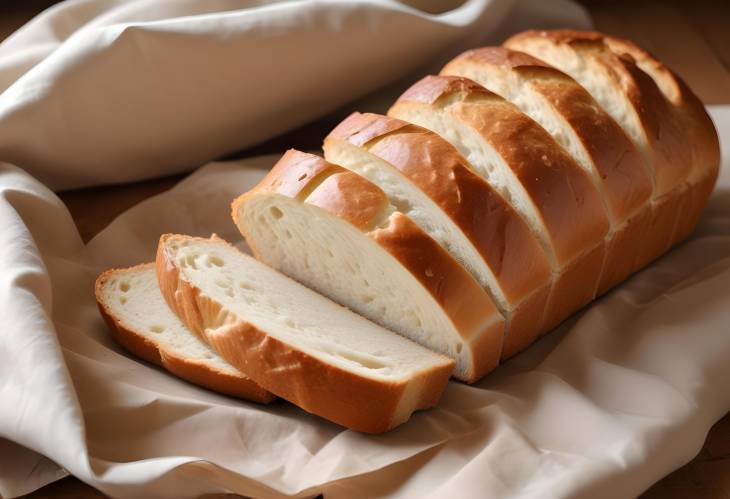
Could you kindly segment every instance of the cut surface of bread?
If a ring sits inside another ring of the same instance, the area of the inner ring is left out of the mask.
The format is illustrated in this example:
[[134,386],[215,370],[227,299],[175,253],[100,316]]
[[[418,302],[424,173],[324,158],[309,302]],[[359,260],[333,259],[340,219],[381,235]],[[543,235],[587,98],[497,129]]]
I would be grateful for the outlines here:
[[116,341],[138,357],[163,367],[180,378],[221,393],[262,403],[269,403],[276,397],[258,385],[223,359],[184,325],[168,306],[159,291],[154,262],[124,269],[114,269],[102,273],[96,281],[96,298],[100,311]]
[[550,264],[538,239],[508,199],[471,169],[462,155],[449,143],[431,131],[391,117],[354,113],[334,129],[325,140],[324,149],[327,158],[367,178],[384,190],[402,211],[468,269],[491,294],[507,322],[503,356],[510,356],[532,342],[541,327],[551,284]]
[[467,381],[474,381],[498,365],[504,333],[503,319],[490,297],[467,271],[430,237],[391,203],[383,190],[359,175],[311,154],[290,149],[259,185],[233,202],[232,217],[257,258],[274,268],[372,320],[419,343],[456,360],[455,377]]
[[516,35],[505,42],[505,46],[527,53],[554,66],[577,80],[616,121],[636,144],[653,174],[652,217],[634,267],[639,269],[667,251],[672,242],[678,221],[682,217],[680,210],[692,165],[691,145],[678,116],[652,78],[640,69],[632,58],[620,56],[611,51],[602,34],[567,30],[531,31]]
[[470,80],[458,77],[433,76],[425,78],[407,90],[390,110],[390,114],[432,130],[447,140],[466,157],[471,168],[502,193],[520,213],[540,242],[551,263],[554,283],[542,331],[553,328],[573,312],[593,299],[599,282],[609,224],[600,195],[589,177],[552,138],[546,131],[512,104]]
[[529,55],[502,47],[486,47],[468,51],[449,62],[440,74],[466,77],[513,103],[550,133],[589,175],[602,197],[611,225],[607,240],[606,258],[598,288],[598,295],[622,281],[633,271],[642,236],[646,231],[651,213],[650,201],[653,188],[651,174],[639,152],[620,126],[608,115],[583,87],[564,73]]
[[163,235],[160,240],[156,261],[158,280],[163,296],[190,329],[203,337],[225,359],[267,390],[310,412],[349,428],[368,433],[384,432],[406,421],[415,410],[430,407],[437,403],[454,366],[453,361],[416,344],[369,321],[261,263],[218,238],[207,239],[177,235]]

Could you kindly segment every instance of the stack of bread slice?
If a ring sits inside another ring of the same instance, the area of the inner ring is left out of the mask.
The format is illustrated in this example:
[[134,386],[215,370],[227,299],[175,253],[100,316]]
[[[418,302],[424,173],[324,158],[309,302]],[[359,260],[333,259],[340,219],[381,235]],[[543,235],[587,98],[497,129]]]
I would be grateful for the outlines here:
[[97,301],[116,339],[130,351],[193,383],[256,402],[269,402],[278,396],[331,421],[364,432],[384,432],[407,420],[414,411],[436,405],[450,377],[473,383],[593,300],[688,237],[698,220],[719,172],[718,136],[703,106],[678,76],[633,43],[595,33],[562,30],[520,33],[503,45],[467,51],[448,63],[439,76],[428,76],[410,87],[384,115],[354,113],[324,139],[324,157],[290,149],[255,188],[232,201],[232,217],[256,258],[248,256],[218,238],[162,235],[155,264],[104,272],[97,281]]

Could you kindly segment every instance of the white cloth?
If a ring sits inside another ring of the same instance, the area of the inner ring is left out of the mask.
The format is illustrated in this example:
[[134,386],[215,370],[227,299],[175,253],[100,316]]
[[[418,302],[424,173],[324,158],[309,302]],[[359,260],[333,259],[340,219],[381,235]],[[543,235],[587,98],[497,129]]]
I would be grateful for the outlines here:
[[[632,497],[697,453],[710,426],[730,409],[730,342],[726,341],[730,312],[730,165],[726,165],[715,193],[695,237],[474,386],[451,382],[439,406],[384,436],[366,436],[334,426],[282,402],[264,408],[202,390],[128,356],[110,338],[94,304],[92,284],[100,270],[152,260],[159,233],[217,234],[234,241],[241,240],[227,215],[230,199],[255,183],[276,158],[268,157],[206,165],[169,192],[147,200],[122,215],[87,245],[83,244],[66,209],[49,189],[142,178],[181,170],[304,122],[479,38],[542,23],[585,23],[580,11],[564,3],[558,19],[538,2],[518,4],[509,16],[504,1],[472,0],[445,14],[434,15],[390,2],[254,2],[141,0],[126,2],[76,0],[54,7],[0,45],[0,84],[9,87],[0,97],[0,199],[0,495],[13,498],[70,473],[116,497],[193,497],[205,492],[230,491],[255,497],[308,496],[323,491],[327,497]],[[730,108],[713,109],[726,153],[730,144]]]
[[[391,0],[292,0],[288,1],[234,0],[71,0],[47,10],[0,45],[0,113],[0,159],[20,166],[54,190],[148,178],[185,170],[303,124],[443,56],[504,33],[503,21],[514,0],[410,0],[413,5],[421,4],[440,11],[453,4],[461,5],[435,16]],[[544,12],[524,1],[507,25],[520,28],[536,14],[543,24],[586,24],[584,13],[571,4],[560,2],[557,13]]]

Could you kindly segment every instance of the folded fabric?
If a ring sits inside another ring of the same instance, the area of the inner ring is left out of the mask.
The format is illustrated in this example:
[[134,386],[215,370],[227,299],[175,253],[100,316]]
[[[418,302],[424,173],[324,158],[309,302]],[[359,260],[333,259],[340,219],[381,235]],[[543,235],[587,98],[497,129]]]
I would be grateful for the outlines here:
[[[43,59],[0,94],[0,158],[21,166],[55,190],[103,183],[122,182],[182,171],[303,124],[432,60],[434,55],[477,34],[487,34],[502,20],[512,2],[501,0],[471,0],[435,16],[394,1],[297,1],[251,2],[238,0],[193,2],[148,1],[109,2],[86,0],[52,8],[0,46],[0,81],[11,79],[39,59]],[[440,2],[445,6],[459,2]]]

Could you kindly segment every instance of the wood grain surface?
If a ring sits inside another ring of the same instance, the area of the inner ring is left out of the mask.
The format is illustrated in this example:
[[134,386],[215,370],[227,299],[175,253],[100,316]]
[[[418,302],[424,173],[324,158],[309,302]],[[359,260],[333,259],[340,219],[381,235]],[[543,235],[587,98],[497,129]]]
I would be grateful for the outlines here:
[[[730,104],[730,1],[633,0],[582,0],[594,20],[596,28],[605,32],[630,38],[651,51],[685,78],[706,104]],[[712,428],[701,451],[692,461],[655,484],[641,496],[645,499],[706,498],[730,499],[730,416],[726,416]],[[59,195],[68,207],[84,240],[88,240],[126,209],[148,197],[168,189],[183,176],[176,176],[130,184],[64,192]],[[308,149],[318,148],[322,137],[344,116],[336,112],[316,122],[239,153],[240,157],[280,152],[289,147]],[[30,0],[25,2],[0,2],[0,41],[41,10],[56,2],[52,0]],[[35,499],[87,499],[104,497],[101,493],[70,476],[26,496]],[[239,497],[232,495],[216,495],[208,497]],[[550,497],[547,490],[544,497]]]

